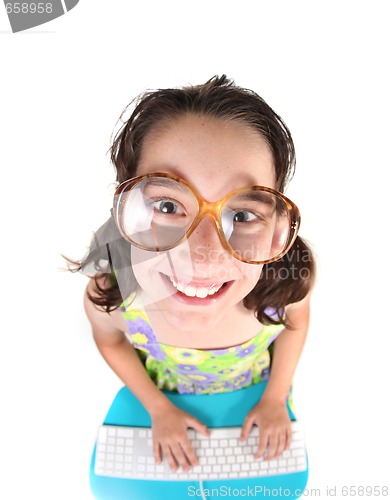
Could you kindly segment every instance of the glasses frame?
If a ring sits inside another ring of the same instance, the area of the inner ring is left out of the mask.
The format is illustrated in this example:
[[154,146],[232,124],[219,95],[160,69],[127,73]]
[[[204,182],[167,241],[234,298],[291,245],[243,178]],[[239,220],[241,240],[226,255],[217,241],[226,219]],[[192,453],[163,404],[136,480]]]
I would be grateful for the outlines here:
[[[122,195],[132,189],[138,184],[147,178],[156,177],[166,178],[180,183],[187,187],[197,200],[199,208],[198,213],[184,235],[180,238],[172,245],[157,249],[156,251],[166,251],[174,248],[191,235],[202,219],[207,216],[211,217],[214,221],[219,239],[224,249],[240,261],[251,264],[267,264],[281,259],[289,250],[297,237],[301,221],[301,217],[298,207],[288,198],[283,194],[278,191],[268,187],[262,186],[249,186],[240,188],[231,192],[216,202],[208,202],[201,196],[193,186],[183,179],[174,175],[161,172],[154,172],[129,179],[123,182],[117,187],[114,195],[113,208],[113,215],[119,231],[123,238],[138,248],[148,251],[152,250],[131,240],[121,227]],[[257,190],[270,193],[282,200],[287,208],[290,224],[289,236],[283,249],[279,254],[272,258],[264,261],[248,261],[243,258],[233,250],[226,239],[222,226],[221,217],[222,208],[230,198],[238,194],[252,190]]]

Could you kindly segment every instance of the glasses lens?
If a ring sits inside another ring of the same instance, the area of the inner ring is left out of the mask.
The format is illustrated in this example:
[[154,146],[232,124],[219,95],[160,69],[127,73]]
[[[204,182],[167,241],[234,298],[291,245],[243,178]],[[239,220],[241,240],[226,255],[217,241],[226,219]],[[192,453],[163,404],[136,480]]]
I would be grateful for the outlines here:
[[289,241],[291,223],[288,208],[283,199],[272,193],[258,189],[250,189],[234,196],[229,199],[222,210],[222,225],[226,239],[234,252],[243,260],[247,262],[263,262],[276,258],[285,248]]
[[151,177],[144,179],[127,191],[120,194],[119,205],[119,223],[122,231],[131,242],[142,248],[150,250],[164,250],[174,245],[183,237],[197,215],[198,209],[198,203],[191,191],[184,185],[172,179],[161,177]]

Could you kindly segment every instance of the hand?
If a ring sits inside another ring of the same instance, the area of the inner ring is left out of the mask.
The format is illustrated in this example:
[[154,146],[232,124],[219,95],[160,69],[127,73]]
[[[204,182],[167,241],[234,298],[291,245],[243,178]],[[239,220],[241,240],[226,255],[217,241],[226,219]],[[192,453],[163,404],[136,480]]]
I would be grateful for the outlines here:
[[190,470],[191,466],[198,466],[198,461],[187,434],[187,429],[192,428],[207,437],[210,435],[207,427],[198,420],[189,414],[172,405],[172,406],[152,418],[153,450],[156,463],[160,464],[164,455],[171,469],[174,473],[180,465],[186,471]]
[[261,400],[246,416],[241,432],[240,440],[243,441],[247,439],[253,425],[259,426],[259,441],[258,448],[255,454],[255,458],[262,458],[266,451],[264,458],[268,460],[275,458],[281,455],[283,451],[289,448],[291,441],[291,424],[285,402],[269,400]]

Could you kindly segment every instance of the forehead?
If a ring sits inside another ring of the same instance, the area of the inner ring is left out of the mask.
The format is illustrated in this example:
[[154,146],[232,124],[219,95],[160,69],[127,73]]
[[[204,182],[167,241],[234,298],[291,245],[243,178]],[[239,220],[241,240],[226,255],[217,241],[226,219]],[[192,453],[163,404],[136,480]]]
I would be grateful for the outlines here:
[[189,182],[209,201],[214,201],[218,200],[234,189],[246,186],[259,185],[275,188],[275,173],[273,157],[269,147],[262,135],[247,125],[238,121],[218,119],[204,116],[186,115],[179,118],[159,124],[147,136],[144,141],[139,165],[137,171],[137,176],[153,172],[165,172],[177,175]]

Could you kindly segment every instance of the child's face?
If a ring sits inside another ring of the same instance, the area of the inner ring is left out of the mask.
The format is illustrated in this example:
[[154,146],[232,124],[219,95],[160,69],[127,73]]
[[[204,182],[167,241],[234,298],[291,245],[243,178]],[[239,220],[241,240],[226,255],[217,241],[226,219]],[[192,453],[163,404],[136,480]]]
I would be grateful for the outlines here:
[[[228,311],[243,308],[242,299],[254,289],[263,266],[243,263],[232,256],[221,245],[214,222],[210,217],[205,217],[186,241],[168,252],[152,253],[132,246],[132,260],[136,278],[143,292],[144,303],[157,308],[171,325],[179,329],[189,331],[216,324]],[[179,176],[191,184],[207,201],[215,202],[237,188],[255,185],[275,188],[275,175],[273,158],[269,148],[262,136],[244,124],[233,121],[229,122],[201,116],[188,115],[157,128],[146,137],[137,176],[153,172],[165,172]],[[207,293],[227,282],[217,293],[202,297]],[[178,291],[169,278],[174,280],[185,293]],[[195,290],[200,297],[191,297]]]

